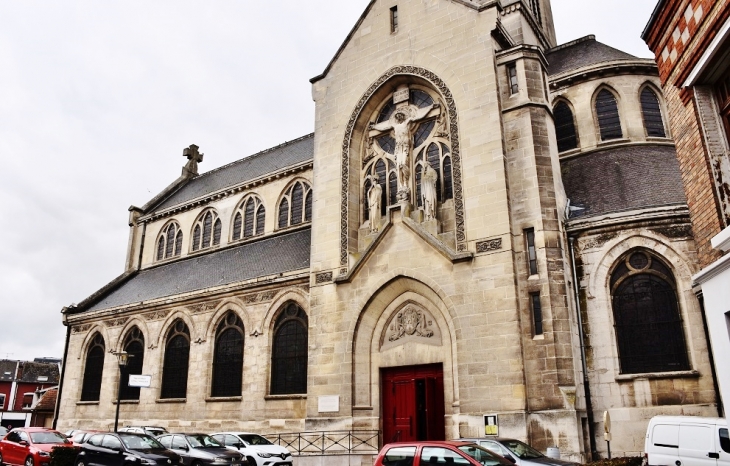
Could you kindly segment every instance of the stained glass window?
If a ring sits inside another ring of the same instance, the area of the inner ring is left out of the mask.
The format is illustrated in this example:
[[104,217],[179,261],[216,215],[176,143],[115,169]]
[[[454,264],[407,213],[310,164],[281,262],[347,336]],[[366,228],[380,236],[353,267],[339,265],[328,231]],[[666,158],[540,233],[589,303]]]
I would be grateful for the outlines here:
[[181,255],[183,235],[177,223],[173,222],[163,228],[157,241],[157,246],[156,259],[161,260]]
[[105,352],[105,345],[103,337],[97,333],[93,338],[87,351],[81,397],[80,401],[99,401],[102,380]]
[[599,93],[596,98],[595,107],[600,130],[601,140],[607,140],[618,139],[623,137],[618,109],[616,100],[613,94],[607,90],[603,89]]
[[200,214],[194,226],[193,233],[192,250],[197,251],[219,245],[222,233],[222,224],[216,211],[212,209],[208,209]]
[[189,361],[190,339],[189,331],[187,326],[182,320],[178,320],[172,327],[168,334],[166,343],[163,367],[162,384],[160,397],[163,399],[178,398],[186,398]]
[[297,181],[287,190],[280,203],[279,208],[279,228],[283,228],[311,221],[312,210],[311,212],[312,205],[311,188],[309,184],[302,181]]
[[426,92],[422,90],[418,89],[411,89],[409,93],[410,99],[410,103],[420,108],[423,108],[434,105],[434,101],[432,97]]
[[234,313],[229,312],[219,325],[216,334],[214,359],[213,364],[213,375],[211,395],[217,397],[241,396],[242,382],[243,358],[244,330],[241,320]]
[[238,206],[234,220],[232,239],[235,241],[245,238],[249,238],[255,235],[260,235],[264,233],[265,215],[265,209],[261,200],[257,195],[248,195]]
[[659,101],[657,96],[649,87],[645,87],[640,94],[640,99],[644,124],[646,131],[648,137],[666,137]]
[[306,314],[296,303],[288,303],[276,319],[272,349],[271,395],[294,394],[306,394],[307,386],[308,334],[308,319]]
[[681,316],[679,309],[673,274],[663,262],[647,251],[635,249],[622,258],[611,276],[611,290],[615,329],[617,341],[621,373],[627,374],[689,370],[690,368]]
[[573,113],[567,103],[561,101],[554,107],[554,112],[555,124],[558,148],[558,152],[562,152],[577,148],[577,136],[574,123]]
[[125,400],[139,400],[140,394],[140,387],[128,387],[129,375],[137,375],[142,374],[144,355],[144,336],[138,327],[133,327],[125,339],[124,350],[128,353],[129,357],[126,368],[121,372],[120,387],[120,399]]

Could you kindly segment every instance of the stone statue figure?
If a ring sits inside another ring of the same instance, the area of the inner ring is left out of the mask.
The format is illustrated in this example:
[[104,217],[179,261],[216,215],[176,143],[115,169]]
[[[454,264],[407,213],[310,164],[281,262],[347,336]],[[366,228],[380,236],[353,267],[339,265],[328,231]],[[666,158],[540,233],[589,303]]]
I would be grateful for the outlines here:
[[[438,137],[447,138],[449,137],[447,120],[445,111],[442,111],[438,116],[436,121],[435,130],[435,135]],[[440,106],[443,107],[443,105]]]
[[378,182],[379,178],[375,175],[373,178],[373,185],[368,194],[368,204],[370,216],[370,230],[372,234],[379,231],[379,221],[381,214],[382,186]]
[[410,154],[413,137],[412,132],[416,123],[425,118],[428,113],[433,109],[438,108],[440,104],[433,104],[432,106],[416,109],[413,107],[408,106],[397,108],[389,120],[373,125],[371,122],[371,129],[382,131],[392,130],[395,141],[395,146],[394,155],[396,160],[396,164],[398,177],[398,191],[408,191],[410,176]]
[[438,178],[438,174],[429,164],[425,164],[422,170],[421,183],[421,192],[423,203],[425,220],[428,221],[436,218],[436,212],[437,196],[436,185]]

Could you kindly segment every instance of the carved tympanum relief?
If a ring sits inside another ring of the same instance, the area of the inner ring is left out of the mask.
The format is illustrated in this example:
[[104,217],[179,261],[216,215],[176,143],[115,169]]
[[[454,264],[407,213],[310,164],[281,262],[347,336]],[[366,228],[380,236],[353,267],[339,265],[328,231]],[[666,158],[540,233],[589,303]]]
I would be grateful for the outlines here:
[[384,334],[381,340],[381,350],[385,350],[411,342],[423,343],[427,344],[440,346],[442,344],[441,333],[439,328],[431,314],[420,306],[414,303],[408,303],[393,315],[384,330]]

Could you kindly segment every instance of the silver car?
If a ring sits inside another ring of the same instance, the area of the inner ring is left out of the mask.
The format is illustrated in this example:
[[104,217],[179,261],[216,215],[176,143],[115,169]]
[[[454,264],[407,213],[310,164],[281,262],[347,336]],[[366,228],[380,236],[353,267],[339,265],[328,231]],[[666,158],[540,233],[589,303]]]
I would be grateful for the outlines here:
[[487,438],[468,438],[460,440],[470,441],[504,457],[506,459],[518,466],[580,466],[576,463],[563,460],[550,458],[541,453],[527,444],[515,439],[495,437]]
[[248,466],[248,461],[238,452],[232,451],[210,436],[206,434],[194,433],[178,433],[174,434],[165,434],[156,438],[163,446],[179,455],[182,459],[182,463],[186,466]]

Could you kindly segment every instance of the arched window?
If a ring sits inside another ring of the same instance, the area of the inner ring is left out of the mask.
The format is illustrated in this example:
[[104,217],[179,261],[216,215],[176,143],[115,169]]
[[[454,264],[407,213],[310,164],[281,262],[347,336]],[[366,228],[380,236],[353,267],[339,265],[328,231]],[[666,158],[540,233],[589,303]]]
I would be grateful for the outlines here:
[[646,131],[648,137],[666,137],[659,101],[657,96],[653,90],[647,86],[642,91],[640,95],[640,99],[644,124]]
[[196,251],[219,245],[220,243],[222,228],[222,224],[216,211],[212,209],[208,209],[201,214],[196,221],[193,230],[192,251]]
[[214,358],[213,363],[213,375],[211,397],[222,397],[241,396],[242,386],[244,331],[243,324],[238,316],[230,311],[217,327]]
[[308,319],[306,314],[296,303],[288,303],[280,313],[276,320],[273,334],[271,376],[271,395],[296,394],[305,394],[307,389],[308,336]]
[[278,228],[283,228],[311,221],[312,211],[312,203],[311,188],[309,184],[303,181],[297,181],[287,189],[279,204]]
[[261,199],[257,196],[251,195],[244,199],[236,210],[234,216],[232,238],[234,241],[264,234],[265,208]]
[[[419,207],[423,205],[421,194],[421,178],[426,162],[437,172],[437,201],[442,202],[453,198],[452,163],[450,151],[447,110],[443,103],[439,106],[433,106],[439,101],[436,92],[418,87],[410,87],[408,91],[407,113],[420,116],[411,123],[412,135],[411,150],[416,160],[411,159],[408,167],[411,201]],[[398,203],[398,175],[395,154],[396,143],[392,132],[393,126],[387,124],[393,114],[404,103],[394,104],[394,95],[390,94],[372,117],[376,124],[370,134],[363,159],[361,177],[362,181],[363,221],[369,220],[371,215],[368,204],[368,194],[376,178],[382,189],[381,215],[385,215],[388,206]]]
[[554,108],[554,112],[555,124],[558,148],[559,152],[570,150],[577,148],[577,136],[574,123],[573,113],[567,103],[561,100]]
[[128,387],[129,375],[138,375],[142,374],[144,355],[144,336],[138,327],[133,327],[124,340],[123,350],[128,353],[129,357],[127,365],[123,371],[120,380],[121,388],[120,395],[120,399],[125,400],[139,400],[140,394],[140,388],[136,387]]
[[158,238],[157,243],[156,260],[161,260],[170,258],[180,256],[182,248],[183,234],[179,226],[176,222],[172,222],[163,228]]
[[634,249],[623,257],[612,274],[610,283],[615,327],[621,369],[621,373],[627,374],[689,370],[689,363],[673,274],[664,263],[648,251]]
[[616,98],[610,91],[603,89],[597,95],[595,103],[596,114],[599,126],[601,139],[603,141],[622,138],[623,136]]
[[81,397],[80,401],[99,401],[102,380],[105,352],[105,346],[104,339],[98,332],[93,338],[87,351]]
[[161,391],[160,398],[165,399],[186,398],[189,361],[190,341],[190,334],[187,325],[181,320],[177,320],[172,326],[168,334],[166,339]]

